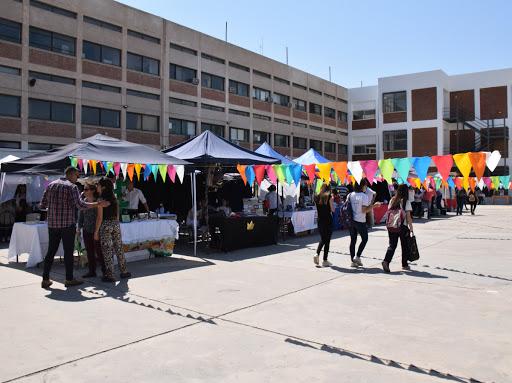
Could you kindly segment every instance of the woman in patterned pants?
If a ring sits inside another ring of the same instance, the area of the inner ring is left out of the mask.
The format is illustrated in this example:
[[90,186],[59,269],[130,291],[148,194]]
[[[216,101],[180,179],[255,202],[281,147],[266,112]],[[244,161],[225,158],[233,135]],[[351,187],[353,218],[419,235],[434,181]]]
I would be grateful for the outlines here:
[[122,248],[120,225],[118,217],[118,203],[113,191],[113,183],[108,179],[104,177],[98,182],[98,192],[101,198],[110,202],[109,206],[105,208],[98,208],[95,235],[95,240],[100,240],[105,266],[106,272],[102,280],[106,282],[115,282],[116,280],[113,275],[114,268],[113,263],[113,256],[117,256],[121,278],[127,278],[131,277],[131,273],[127,270],[125,257]]

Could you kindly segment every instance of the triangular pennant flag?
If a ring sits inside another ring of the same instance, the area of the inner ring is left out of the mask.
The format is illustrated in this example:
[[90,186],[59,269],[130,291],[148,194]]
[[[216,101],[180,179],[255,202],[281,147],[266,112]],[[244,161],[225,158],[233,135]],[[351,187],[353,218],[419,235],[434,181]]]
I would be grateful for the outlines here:
[[462,178],[462,183],[463,187],[466,191],[467,193],[469,189],[469,178],[463,177]]
[[440,189],[441,185],[441,183],[444,181],[440,178],[436,178],[435,181],[435,189],[438,190]]
[[486,161],[486,164],[490,171],[493,172],[499,163],[500,159],[501,159],[501,155],[499,151],[495,150],[489,156]]
[[483,152],[470,152],[472,153],[468,153],[469,158],[474,171],[476,176],[480,181],[485,171],[486,165],[486,154]]
[[293,183],[293,177],[291,171],[290,166],[286,165],[281,165],[284,169],[286,179],[286,183],[290,185]]
[[359,161],[349,161],[347,164],[348,169],[355,180],[360,185],[363,174],[363,170]]
[[178,165],[174,168],[176,168],[176,175],[177,175],[180,182],[181,183],[183,183],[184,176],[185,170],[185,166],[183,165]]
[[315,164],[312,164],[308,165],[304,165],[304,168],[309,179],[309,183],[312,183],[315,179],[315,170],[316,166]]
[[333,169],[339,178],[340,182],[343,183],[345,182],[348,167],[347,166],[347,162],[343,161],[341,162],[336,162],[332,163],[332,165]]
[[83,163],[82,159],[78,159],[77,164],[79,170],[82,171],[83,169]]
[[476,179],[474,177],[470,177],[469,180],[469,185],[472,191],[474,192],[476,187]]
[[273,169],[280,183],[282,183],[282,184],[286,183],[286,172],[283,166],[281,165],[272,165],[273,167]]
[[167,174],[167,165],[163,164],[159,164],[158,167],[159,173],[164,183],[165,183]]
[[482,178],[485,184],[490,191],[492,187],[492,181],[490,177],[484,177]]
[[113,171],[113,162],[109,161],[107,161],[106,174],[107,174],[112,171]]
[[167,173],[170,179],[173,183],[175,182],[176,170],[174,166],[175,165],[167,165]]
[[249,186],[252,187],[254,183],[255,179],[255,175],[254,170],[252,165],[248,165],[247,167],[246,165],[245,173]]
[[331,178],[330,176],[331,170],[331,163],[320,163],[316,165],[318,166],[319,171],[318,175],[320,179],[327,183],[330,182]]
[[126,163],[120,163],[121,172],[123,175],[123,177],[126,181],[127,176],[127,172],[128,164]]
[[392,159],[385,159],[379,161],[379,167],[382,177],[386,180],[388,184],[392,184],[392,175],[394,170],[394,166],[391,160]]
[[127,174],[131,182],[132,181],[133,181],[134,176],[135,166],[134,164],[127,164]]
[[298,164],[294,164],[296,165],[292,165],[288,166],[290,167],[293,179],[293,181],[297,187],[300,183],[302,172],[302,165]]
[[364,161],[359,161],[363,171],[366,177],[371,185],[374,181],[375,174],[378,168],[378,162],[375,160],[362,160]]
[[485,186],[485,183],[482,178],[478,181],[477,187],[481,190],[483,190]]
[[456,186],[458,189],[462,189],[462,178],[460,177],[455,177],[454,180],[454,182]]
[[272,165],[266,165],[265,167],[267,175],[271,183],[275,185],[277,182],[277,177]]
[[104,172],[107,173],[107,161],[99,161]]
[[84,174],[86,174],[87,176],[89,165],[89,160],[85,159],[82,160]]
[[[141,174],[142,165],[138,163],[135,163],[134,166],[135,173],[137,176],[137,178],[140,182],[140,172]],[[133,176],[132,177],[133,179]]]
[[153,176],[153,180],[156,182],[157,181],[158,169],[159,171],[158,166],[157,164],[152,164],[151,167],[151,172]]
[[116,162],[113,165],[114,175],[115,173],[116,178],[118,177],[121,169],[121,167],[120,163]]
[[152,169],[150,164],[148,164],[144,167],[144,171],[143,174],[144,180],[147,180],[149,177],[151,173]]
[[94,176],[95,174],[96,176],[97,170],[97,161],[93,160],[89,160],[90,167],[92,168]]
[[423,182],[426,178],[431,161],[431,158],[427,156],[423,156],[425,157],[415,157],[413,161],[411,161],[412,164],[421,182]]
[[316,183],[315,194],[319,194],[322,186],[324,183],[322,179],[323,178],[318,178],[320,179],[317,179]]
[[471,162],[469,157],[469,153],[459,153],[453,155],[453,158],[457,167],[461,173],[464,178],[468,178],[472,167]]
[[443,155],[441,156],[433,156],[432,159],[434,162],[443,180],[447,180],[453,164],[453,159],[452,155]]
[[456,186],[452,178],[453,177],[448,177],[447,183],[450,188],[454,189]]
[[493,176],[491,177],[492,183],[492,185],[495,190],[497,190],[499,189],[500,181],[499,176]]
[[254,169],[257,184],[260,185],[265,175],[265,165],[256,165],[255,164]]
[[410,162],[409,158],[394,158],[390,160],[392,161],[392,163],[398,174],[398,175],[403,182],[401,183],[407,183],[407,180],[411,166],[411,162]]
[[70,162],[71,166],[76,168],[77,167],[78,159],[75,157],[68,157],[70,158]]
[[510,177],[510,175],[506,175],[508,176],[499,176],[500,181],[502,185],[505,190],[509,189]]
[[237,164],[237,170],[240,174],[243,181],[246,186],[247,183],[247,178],[245,173],[246,169],[246,165],[243,165]]

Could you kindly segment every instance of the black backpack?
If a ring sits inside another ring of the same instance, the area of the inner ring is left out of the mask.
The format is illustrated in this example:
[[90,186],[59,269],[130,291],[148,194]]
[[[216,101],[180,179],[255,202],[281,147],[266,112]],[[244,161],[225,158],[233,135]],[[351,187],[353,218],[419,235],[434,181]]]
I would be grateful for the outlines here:
[[353,225],[353,211],[352,206],[350,201],[350,197],[352,194],[351,192],[347,197],[341,208],[340,217],[342,227],[348,229],[352,227]]

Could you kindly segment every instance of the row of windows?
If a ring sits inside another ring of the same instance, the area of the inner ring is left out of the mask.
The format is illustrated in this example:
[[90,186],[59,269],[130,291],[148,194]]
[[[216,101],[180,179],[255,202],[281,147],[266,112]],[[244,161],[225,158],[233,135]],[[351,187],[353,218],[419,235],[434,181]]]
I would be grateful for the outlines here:
[[375,109],[370,109],[372,110],[365,110],[353,111],[353,119],[354,121],[358,120],[375,119]]
[[[44,143],[28,142],[28,150],[31,151],[46,151],[60,147],[63,145],[56,144]],[[21,142],[17,141],[6,141],[2,140],[1,142],[0,140],[0,148],[5,149],[21,149]]]

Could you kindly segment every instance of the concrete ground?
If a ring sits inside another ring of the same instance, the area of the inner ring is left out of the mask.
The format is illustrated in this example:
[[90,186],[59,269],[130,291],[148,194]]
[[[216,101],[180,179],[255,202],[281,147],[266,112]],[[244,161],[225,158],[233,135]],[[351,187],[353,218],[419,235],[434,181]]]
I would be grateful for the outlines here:
[[349,268],[348,239],[344,232],[338,232],[331,244],[333,268],[315,268],[312,261],[318,235],[288,239],[276,246],[248,249],[225,254],[204,253],[203,258],[186,257],[179,245],[173,258],[155,259],[128,264],[134,278],[113,286],[95,279],[77,288],[64,289],[63,268],[57,261],[52,276],[57,281],[49,292],[40,288],[40,270],[6,264],[7,250],[0,250],[0,381],[33,382],[292,382],[512,382],[512,206],[479,206],[476,215],[452,216],[414,224],[421,255],[410,273],[400,271],[400,253],[393,259],[391,274],[384,274],[379,267],[387,245],[386,229],[380,226],[371,233],[363,260],[365,269],[356,270]]

